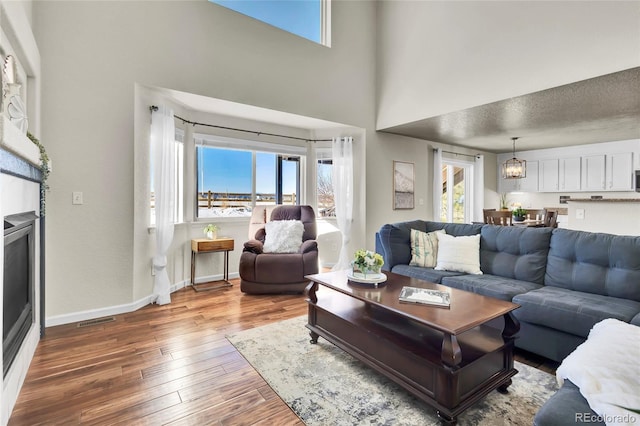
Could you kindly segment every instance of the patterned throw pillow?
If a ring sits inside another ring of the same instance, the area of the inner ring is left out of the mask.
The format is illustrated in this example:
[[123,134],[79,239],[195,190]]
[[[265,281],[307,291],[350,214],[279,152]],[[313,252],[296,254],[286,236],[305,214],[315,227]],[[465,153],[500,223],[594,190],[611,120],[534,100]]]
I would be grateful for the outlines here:
[[436,233],[447,233],[444,229],[427,233],[413,229],[411,231],[411,249],[412,257],[410,263],[411,266],[429,267],[434,267],[437,261],[438,241]]

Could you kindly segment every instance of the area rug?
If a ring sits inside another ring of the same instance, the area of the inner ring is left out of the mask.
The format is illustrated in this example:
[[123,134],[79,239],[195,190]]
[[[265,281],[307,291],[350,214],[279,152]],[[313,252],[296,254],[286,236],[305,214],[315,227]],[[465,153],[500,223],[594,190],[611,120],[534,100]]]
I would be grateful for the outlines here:
[[[307,317],[303,316],[230,335],[227,338],[306,425],[406,425],[435,426],[440,425],[435,410],[411,395],[394,383],[327,341],[320,337],[317,344],[310,344],[308,331],[305,327]],[[558,388],[554,376],[523,364],[516,362],[517,373],[506,396],[495,391],[464,412],[458,419],[458,425],[511,425],[530,426],[536,412]]]

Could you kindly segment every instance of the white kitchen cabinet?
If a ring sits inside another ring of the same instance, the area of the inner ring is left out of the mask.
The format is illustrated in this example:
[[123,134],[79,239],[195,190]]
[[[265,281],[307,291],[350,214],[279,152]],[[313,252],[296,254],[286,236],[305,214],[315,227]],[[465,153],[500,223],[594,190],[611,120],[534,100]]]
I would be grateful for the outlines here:
[[633,173],[633,153],[629,152],[625,153],[610,154],[606,156],[606,190],[611,191],[625,191],[634,190]]
[[586,191],[602,191],[606,189],[606,154],[597,154],[595,155],[582,156],[582,189]]
[[559,160],[559,187],[560,191],[581,191],[581,157],[575,157],[563,158]]
[[546,159],[539,161],[539,192],[555,192],[559,191],[559,159]]

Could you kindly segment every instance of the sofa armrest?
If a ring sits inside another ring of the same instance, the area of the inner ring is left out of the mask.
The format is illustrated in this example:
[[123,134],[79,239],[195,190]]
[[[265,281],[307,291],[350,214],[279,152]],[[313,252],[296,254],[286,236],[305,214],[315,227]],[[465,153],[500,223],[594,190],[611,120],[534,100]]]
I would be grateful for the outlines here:
[[243,252],[250,252],[256,254],[262,254],[263,252],[263,244],[261,241],[257,240],[250,240],[246,242],[245,241]]
[[302,244],[300,248],[299,253],[306,253],[314,251],[318,251],[317,242],[316,240],[307,240],[302,243]]
[[387,224],[382,226],[378,233],[378,241],[381,248],[379,252],[383,257],[384,261],[383,270],[390,271],[396,264],[409,264],[411,260],[410,229],[405,229],[391,224]]

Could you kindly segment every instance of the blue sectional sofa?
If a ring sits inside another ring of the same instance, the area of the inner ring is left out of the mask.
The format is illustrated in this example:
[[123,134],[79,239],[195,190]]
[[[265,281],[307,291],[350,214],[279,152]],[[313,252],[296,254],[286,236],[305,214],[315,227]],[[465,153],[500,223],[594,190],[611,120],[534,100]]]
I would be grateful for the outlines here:
[[[521,306],[513,312],[521,326],[515,346],[560,362],[587,338],[589,332],[594,325],[605,318],[614,318],[640,326],[640,237],[620,236],[562,229],[515,227],[475,224],[455,224],[417,220],[384,225],[376,235],[376,251],[384,256],[384,270],[514,302]],[[411,258],[411,228],[426,232],[444,229],[449,235],[460,236],[480,234],[480,265],[483,275],[472,275],[409,265]]]

